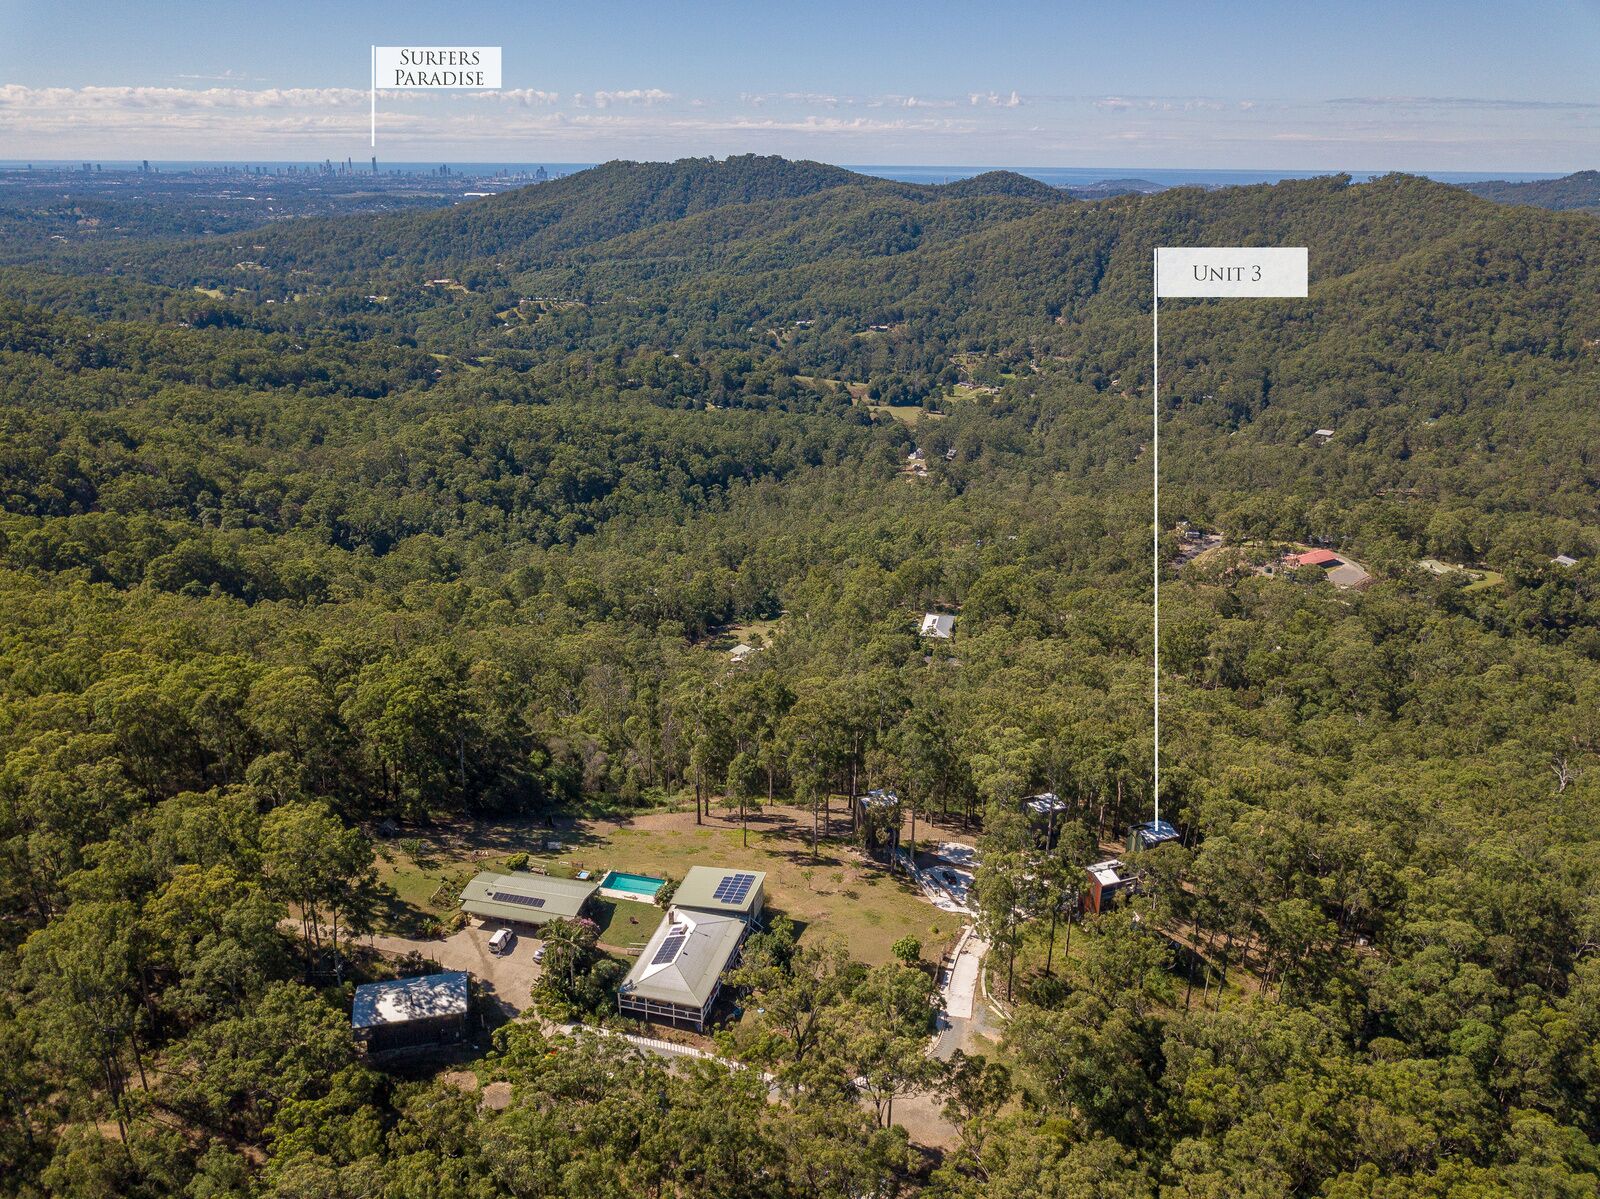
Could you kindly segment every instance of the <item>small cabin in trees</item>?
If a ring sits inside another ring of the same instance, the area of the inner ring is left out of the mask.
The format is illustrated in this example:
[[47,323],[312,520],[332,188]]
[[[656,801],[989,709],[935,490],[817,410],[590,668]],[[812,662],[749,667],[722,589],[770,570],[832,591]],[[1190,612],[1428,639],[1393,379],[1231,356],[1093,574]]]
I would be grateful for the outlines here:
[[1033,823],[1043,829],[1048,848],[1053,844],[1063,821],[1068,805],[1053,792],[1045,792],[1035,795],[1026,797],[1023,802],[1024,809]]
[[1128,846],[1130,852],[1148,850],[1158,845],[1178,841],[1180,836],[1175,827],[1166,821],[1152,821],[1134,826],[1130,831]]
[[896,792],[876,789],[856,798],[857,826],[868,855],[892,863],[899,850],[901,836],[902,816],[901,802]]
[[1130,872],[1121,860],[1111,859],[1085,867],[1090,882],[1083,906],[1086,912],[1099,913],[1109,909],[1118,896],[1134,892],[1137,888],[1137,875]]

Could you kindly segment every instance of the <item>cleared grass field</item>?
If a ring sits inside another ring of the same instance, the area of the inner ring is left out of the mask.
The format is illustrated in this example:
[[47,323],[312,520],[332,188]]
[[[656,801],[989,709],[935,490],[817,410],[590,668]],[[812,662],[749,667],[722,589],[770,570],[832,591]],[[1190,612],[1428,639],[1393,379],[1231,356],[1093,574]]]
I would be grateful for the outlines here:
[[[379,844],[390,861],[380,862],[379,877],[404,905],[437,917],[454,909],[454,903],[428,905],[439,886],[482,869],[501,869],[510,852],[529,852],[530,867],[566,876],[587,868],[597,878],[610,869],[681,879],[690,866],[700,864],[766,871],[767,908],[797,922],[803,940],[831,936],[841,939],[856,958],[873,964],[890,960],[892,943],[909,933],[923,941],[924,956],[935,961],[959,933],[959,918],[932,907],[910,881],[867,859],[844,839],[847,831],[842,808],[834,810],[835,837],[821,844],[819,862],[810,860],[810,813],[779,805],[751,819],[746,849],[736,820],[717,815],[696,826],[692,812],[652,812],[627,820],[581,818],[557,832],[526,823],[465,822],[413,837],[424,846],[420,864],[393,840]],[[661,909],[649,904],[601,903],[602,941],[619,949],[643,942],[660,919]],[[545,839],[561,839],[561,852],[543,851]]]

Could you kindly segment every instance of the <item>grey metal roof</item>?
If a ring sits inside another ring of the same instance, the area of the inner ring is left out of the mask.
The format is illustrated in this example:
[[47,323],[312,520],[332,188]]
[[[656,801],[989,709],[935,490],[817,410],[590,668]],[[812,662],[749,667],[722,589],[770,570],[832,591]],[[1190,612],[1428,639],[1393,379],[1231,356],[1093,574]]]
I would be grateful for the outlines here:
[[[461,905],[463,910],[480,917],[541,924],[555,918],[577,917],[587,899],[599,888],[596,881],[584,881],[520,872],[505,873],[483,872],[474,877],[463,890]],[[497,898],[507,895],[515,896],[519,899]]]
[[953,637],[953,630],[956,617],[952,614],[927,613],[923,616],[920,628],[920,634],[925,637],[930,637],[940,639],[949,639]]
[[[621,994],[698,1009],[704,1006],[715,990],[722,972],[726,969],[742,941],[747,926],[741,918],[702,911],[681,911],[674,908],[664,917],[620,987]],[[667,941],[683,934],[675,952],[662,953]]]
[[350,1023],[357,1029],[394,1025],[443,1016],[464,1015],[468,1009],[468,973],[456,971],[365,984],[356,988]]
[[[690,867],[672,897],[674,907],[732,914],[747,914],[754,910],[764,887],[765,873],[759,871],[703,866]],[[719,896],[718,889],[733,876],[740,874],[753,876],[753,882],[739,899],[733,900]]]

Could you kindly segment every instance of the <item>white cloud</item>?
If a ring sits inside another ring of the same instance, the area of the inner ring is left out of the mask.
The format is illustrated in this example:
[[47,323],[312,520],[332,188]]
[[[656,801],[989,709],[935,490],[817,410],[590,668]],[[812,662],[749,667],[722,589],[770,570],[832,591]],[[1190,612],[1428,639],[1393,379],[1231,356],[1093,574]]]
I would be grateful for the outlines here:
[[994,91],[969,93],[968,100],[969,104],[974,107],[983,105],[1006,108],[1016,108],[1022,105],[1023,101],[1018,92],[1014,89],[1007,95],[1003,95]]
[[0,108],[39,112],[62,111],[320,108],[367,103],[368,94],[366,90],[345,88],[277,89],[130,87],[35,88],[14,84],[0,85]]
[[833,107],[856,103],[853,99],[830,93],[802,92],[782,92],[780,93],[743,93],[740,97],[741,101],[749,105],[759,107],[768,103],[784,103]]
[[676,98],[672,93],[656,88],[643,89],[598,90],[587,96],[583,93],[575,93],[574,104],[578,107],[591,106],[602,109],[617,105],[643,105],[652,106],[668,102]]
[[559,103],[560,99],[559,93],[534,89],[504,89],[506,90],[476,92],[472,93],[474,98],[489,99],[512,105],[531,107],[549,106]]

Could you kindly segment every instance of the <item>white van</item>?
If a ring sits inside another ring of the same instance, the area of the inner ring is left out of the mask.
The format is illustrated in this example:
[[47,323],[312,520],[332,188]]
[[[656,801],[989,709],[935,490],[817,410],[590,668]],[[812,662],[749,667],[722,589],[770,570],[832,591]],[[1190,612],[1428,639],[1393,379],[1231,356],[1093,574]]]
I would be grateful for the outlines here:
[[503,954],[508,951],[514,938],[514,934],[511,929],[502,927],[489,938],[488,947],[492,954]]

